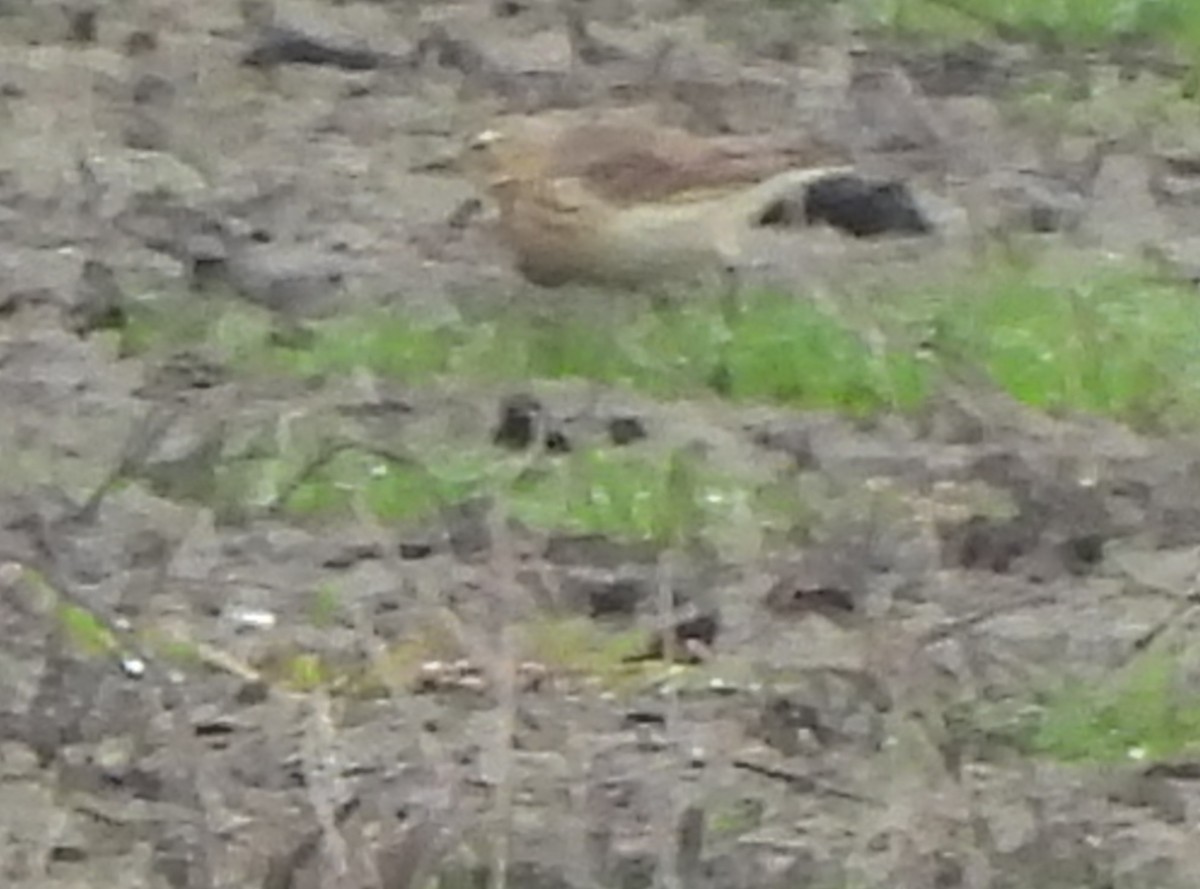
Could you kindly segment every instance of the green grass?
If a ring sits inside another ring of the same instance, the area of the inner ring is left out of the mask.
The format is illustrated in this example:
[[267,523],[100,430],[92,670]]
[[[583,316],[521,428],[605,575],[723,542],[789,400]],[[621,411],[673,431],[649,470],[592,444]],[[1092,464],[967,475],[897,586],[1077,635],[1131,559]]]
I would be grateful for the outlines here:
[[747,493],[733,481],[705,468],[699,460],[680,451],[658,459],[616,450],[598,450],[575,455],[569,460],[556,463],[543,472],[520,479],[510,490],[512,515],[530,526],[588,534],[603,534],[620,539],[657,541],[665,544],[692,538],[718,523],[731,502]]
[[[810,518],[800,497],[782,497],[778,485],[718,472],[684,450],[658,456],[628,449],[599,449],[578,452],[533,466],[493,450],[461,451],[419,466],[409,461],[391,461],[377,454],[348,449],[312,472],[287,492],[281,505],[289,514],[321,521],[349,516],[356,505],[364,505],[375,517],[388,522],[423,519],[447,507],[481,496],[497,497],[507,513],[528,527],[549,531],[607,535],[617,539],[668,544],[706,536],[718,539],[744,532],[743,523],[751,521],[764,532],[791,532]],[[261,468],[279,481],[278,464],[297,462],[284,455],[264,460]]]
[[1150,763],[1200,753],[1200,697],[1192,686],[1193,671],[1188,669],[1179,653],[1158,649],[1140,653],[1123,667],[1099,678],[1054,680],[1029,691],[1027,696],[990,701],[984,700],[961,701],[946,710],[946,723],[960,744],[985,760],[1004,751],[1082,764],[1108,764],[1132,761]]
[[[501,472],[502,464],[491,464],[483,454],[464,455],[439,460],[429,465],[420,465],[348,448],[302,480],[285,498],[283,505],[287,511],[300,516],[349,515],[358,500],[376,517],[386,521],[398,521],[423,517],[442,507],[457,503],[485,490],[490,476]],[[284,454],[283,461],[289,464],[295,463]]]
[[78,651],[90,657],[98,657],[116,652],[120,648],[110,629],[95,615],[79,607],[64,603],[58,606],[57,611],[59,621],[67,636]]
[[768,293],[752,300],[746,310],[730,324],[706,301],[659,311],[648,308],[613,324],[598,323],[592,312],[564,310],[551,318],[511,309],[467,326],[434,327],[397,316],[362,317],[319,326],[315,343],[307,349],[275,351],[273,365],[302,376],[315,377],[347,372],[355,366],[412,381],[446,374],[487,381],[583,378],[640,391],[662,398],[695,397],[718,394],[746,402],[764,402],[860,413],[918,405],[924,393],[925,371],[914,357],[898,352],[881,357],[873,354],[858,335],[803,300]]
[[1025,37],[1066,46],[1101,46],[1119,41],[1152,40],[1192,53],[1200,51],[1200,8],[1191,0],[852,0],[852,5],[870,23],[896,31],[921,36],[948,36],[975,40],[997,33],[1007,38]]
[[1188,144],[1195,130],[1195,104],[1192,84],[1149,74],[1131,78],[1114,75],[1091,78],[1084,90],[1067,71],[1047,71],[1040,75],[1028,78],[1001,101],[1000,107],[1009,125],[1031,133],[1120,140],[1128,144],[1139,144],[1150,134],[1157,145]]
[[1120,269],[1079,274],[1034,273],[1008,268],[980,281],[974,294],[943,293],[930,313],[936,341],[983,369],[1006,390],[1025,403],[1053,411],[1079,411],[1114,417],[1142,428],[1194,427],[1200,418],[1200,315],[1196,311],[1196,293],[1190,287],[1160,282],[1138,272]]
[[271,321],[268,312],[242,303],[225,301],[212,298],[197,298],[191,293],[182,295],[167,295],[131,306],[126,326],[119,333],[119,349],[123,354],[144,355],[199,346],[206,346],[217,359],[235,362],[260,353],[271,329]]
[[1050,698],[1032,740],[1032,747],[1041,753],[1069,761],[1105,762],[1129,759],[1156,761],[1185,752],[1194,753],[1200,748],[1200,697],[1186,687],[1173,657],[1154,651],[1138,658],[1103,684],[1070,683]]
[[605,679],[610,683],[639,677],[644,671],[629,665],[625,659],[645,651],[646,633],[638,629],[618,630],[609,629],[588,618],[539,616],[521,627],[522,654],[557,672],[566,672]]
[[273,367],[301,377],[313,377],[349,373],[363,367],[384,376],[415,380],[424,379],[448,371],[456,350],[461,347],[464,331],[420,323],[399,314],[371,311],[322,323],[317,328],[317,335],[311,345],[300,348],[276,348],[247,361],[250,366]]
[[[655,310],[648,305],[606,318],[586,307],[565,306],[551,317],[509,306],[465,324],[432,324],[394,313],[359,313],[313,325],[313,335],[296,347],[277,345],[262,314],[235,305],[209,304],[205,312],[160,310],[137,320],[126,333],[127,346],[139,351],[201,344],[245,374],[280,374],[317,382],[363,370],[414,385],[442,377],[484,384],[582,378],[664,399],[705,398],[839,411],[858,416],[915,409],[925,402],[937,373],[967,361],[1021,401],[1054,412],[1074,411],[1109,416],[1150,432],[1200,426],[1200,319],[1194,287],[1169,283],[1131,265],[1073,266],[1009,262],[981,267],[958,285],[875,295],[867,302],[848,294],[834,317],[804,298],[763,293],[748,299],[743,311],[728,321],[710,300]],[[457,484],[451,476],[431,482],[415,470],[393,466],[391,487],[372,496],[392,499],[371,507],[394,518],[426,508],[437,487]],[[324,509],[327,489],[296,492],[296,508]],[[344,455],[335,468],[354,477],[362,473],[361,456]],[[952,362],[929,361],[917,347],[925,339]],[[480,468],[461,465],[458,484],[470,487]]]

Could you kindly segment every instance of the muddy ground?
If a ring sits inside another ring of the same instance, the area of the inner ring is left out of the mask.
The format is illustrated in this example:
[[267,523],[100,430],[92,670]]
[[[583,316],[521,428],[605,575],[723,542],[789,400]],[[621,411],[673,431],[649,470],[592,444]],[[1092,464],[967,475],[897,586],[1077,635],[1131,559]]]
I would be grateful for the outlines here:
[[[1143,119],[1141,97],[1173,73],[1152,51],[1082,58],[1001,42],[940,52],[852,32],[843,16],[730,0],[589,0],[589,32],[571,37],[560,6],[541,2],[281,3],[273,25],[225,0],[189,4],[131,0],[104,6],[0,3],[0,406],[3,465],[0,501],[0,882],[9,887],[249,887],[483,885],[503,862],[512,886],[854,887],[1194,887],[1200,870],[1200,798],[1187,765],[1070,765],[1026,754],[1014,739],[1032,690],[1062,676],[1098,677],[1123,664],[1155,633],[1186,634],[1200,551],[1200,453],[1182,440],[1153,439],[1101,420],[1040,417],[1000,398],[948,392],[918,418],[855,422],[830,415],[600,395],[573,385],[531,387],[577,445],[645,429],[641,448],[703,440],[720,461],[768,468],[821,493],[815,530],[802,541],[680,551],[661,563],[648,547],[492,526],[470,505],[403,530],[362,519],[323,527],[258,511],[230,518],[195,495],[207,468],[261,430],[316,410],[418,451],[491,436],[507,389],[352,379],[317,388],[244,379],[198,349],[127,357],[100,330],[120,303],[184,291],[203,274],[285,319],[323,317],[377,301],[448,319],[480,300],[522,299],[523,289],[445,160],[459,139],[497,111],[654,101],[665,117],[704,133],[813,128],[853,149],[865,170],[907,178],[941,227],[923,242],[860,243],[826,232],[763,244],[774,274],[815,288],[870,277],[920,282],[963,266],[989,237],[1034,238],[1046,249],[1138,255],[1148,244],[1186,276],[1196,234],[1200,133],[1185,114]],[[620,690],[505,647],[499,626],[544,612],[649,628],[664,581],[700,615],[720,614],[698,669],[648,672]],[[389,681],[302,692],[292,680],[309,653],[353,671],[428,636],[472,666],[397,669]],[[1073,120],[1014,100],[1050,81],[1072,96]]]

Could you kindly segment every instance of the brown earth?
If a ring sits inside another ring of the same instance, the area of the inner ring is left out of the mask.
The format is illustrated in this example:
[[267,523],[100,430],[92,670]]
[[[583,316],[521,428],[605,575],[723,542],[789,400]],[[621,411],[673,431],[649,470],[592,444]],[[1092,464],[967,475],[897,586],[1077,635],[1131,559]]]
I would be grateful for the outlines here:
[[[1187,633],[1200,557],[1200,459],[1186,441],[1150,439],[1104,421],[1042,418],[997,398],[947,393],[917,421],[854,422],[822,414],[654,402],[608,392],[594,411],[578,386],[533,387],[573,444],[609,433],[651,449],[704,440],[712,460],[774,472],[812,489],[817,530],[803,545],[749,540],[656,563],[656,553],[607,541],[493,528],[471,503],[420,528],[312,527],[266,513],[220,518],[198,501],[215,462],[284,432],[285,418],[334,417],[411,452],[491,436],[503,392],[354,382],[317,389],[246,382],[198,352],[123,358],[95,329],[121,300],[177,291],[204,274],[283,317],[325,316],[376,301],[443,318],[526,293],[444,161],[458,140],[497,112],[652,100],[669,120],[707,133],[813,129],[852,148],[864,169],[913,182],[944,234],[922,242],[763,235],[767,273],[814,287],[876,277],[920,281],[953,272],[989,234],[1042,238],[1046,249],[1134,253],[1151,243],[1185,272],[1200,228],[1194,211],[1200,127],[1145,127],[1122,102],[1157,71],[1154,58],[1077,63],[1026,47],[1000,44],[939,53],[854,36],[835,17],[734,0],[589,0],[585,32],[545,2],[281,3],[273,25],[246,20],[233,2],[128,2],[110,6],[0,3],[0,325],[0,439],[6,457],[0,505],[0,883],[14,887],[380,887],[482,885],[502,861],[518,887],[1164,887],[1195,885],[1200,869],[1194,768],[1072,766],[1024,755],[1010,742],[1012,713],[989,732],[985,716],[1061,676],[1096,677],[1122,664],[1154,633]],[[721,623],[695,622],[680,654],[707,649],[701,668],[616,691],[546,663],[516,670],[496,627],[539,610],[649,627],[664,573],[678,596]],[[397,670],[397,686],[301,694],[275,678],[309,652],[353,670],[429,636],[474,666]],[[1007,97],[1046,76],[1083,84],[1110,115],[1069,128],[1013,112]],[[85,650],[68,602],[95,616],[123,655]],[[329,615],[318,606],[327,589],[340,591]]]

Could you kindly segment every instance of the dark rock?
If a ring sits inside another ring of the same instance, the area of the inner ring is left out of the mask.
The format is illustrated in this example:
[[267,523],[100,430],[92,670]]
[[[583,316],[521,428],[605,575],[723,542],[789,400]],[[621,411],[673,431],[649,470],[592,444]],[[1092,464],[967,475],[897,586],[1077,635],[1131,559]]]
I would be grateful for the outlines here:
[[548,429],[542,443],[547,452],[553,454],[565,454],[571,452],[573,448],[572,442],[565,432],[561,428]]
[[610,439],[615,446],[623,446],[647,437],[646,429],[640,418],[633,416],[623,416],[612,418],[608,424],[608,430]]
[[524,12],[527,8],[527,4],[516,0],[493,0],[491,7],[492,13],[498,18],[512,18]]
[[801,733],[807,731],[823,740],[828,733],[821,724],[819,710],[810,703],[796,701],[785,695],[773,694],[765,703],[759,717],[756,734],[768,745],[788,757],[795,756],[802,752]]
[[451,552],[458,558],[467,559],[490,552],[492,545],[492,536],[488,521],[488,517],[493,504],[486,498],[474,498],[447,507],[441,511]]
[[91,5],[85,5],[77,8],[67,10],[68,22],[68,38],[71,42],[83,44],[94,43],[97,38],[99,9]]
[[[706,653],[714,644],[721,628],[720,615],[714,611],[707,611],[677,620],[669,630],[673,637],[673,649],[674,661],[682,663],[699,663],[705,660]],[[626,662],[636,662],[662,659],[666,656],[665,631],[655,631],[644,652],[625,658]]]
[[287,64],[300,64],[335,67],[351,71],[376,70],[398,60],[387,54],[367,49],[341,46],[293,29],[272,26],[263,30],[255,41],[254,46],[241,58],[244,65],[266,68]]
[[770,612],[783,616],[797,616],[807,614],[819,614],[840,625],[858,614],[860,598],[866,594],[866,572],[870,566],[860,539],[837,539],[807,552],[801,561],[789,569],[772,587],[764,598],[764,605]]
[[817,468],[818,462],[813,446],[811,428],[798,422],[780,426],[766,426],[750,430],[752,441],[758,446],[768,450],[781,452],[790,456],[794,462],[794,468],[801,471]]
[[140,105],[165,105],[176,95],[176,87],[169,79],[157,74],[147,73],[137,78],[132,87],[130,94],[134,103]]
[[1048,581],[1065,575],[1080,576],[1092,573],[1103,559],[1105,545],[1117,532],[1101,489],[1059,477],[1048,469],[1035,466],[1013,453],[995,453],[979,458],[971,470],[974,477],[1010,495],[1018,511],[1015,516],[1003,518],[975,515],[963,521],[939,526],[945,565],[1001,573],[1018,572],[1034,581]]
[[807,583],[799,582],[795,577],[778,581],[766,595],[765,604],[771,612],[791,614],[817,613],[829,616],[836,616],[840,621],[846,615],[854,613],[857,609],[850,591],[838,584]]
[[472,42],[452,36],[441,24],[434,24],[419,41],[415,50],[414,58],[418,65],[430,59],[440,67],[458,70],[465,75],[469,76],[492,73],[493,67],[481,50]]
[[90,258],[84,264],[73,304],[67,312],[70,329],[81,336],[96,330],[120,328],[126,324],[127,316],[124,306],[124,296],[115,279],[112,269],[103,263]]
[[142,29],[138,29],[130,33],[124,41],[124,50],[127,56],[136,58],[151,53],[158,48],[158,37],[154,32]]
[[322,567],[338,570],[348,569],[364,561],[381,558],[383,554],[382,549],[377,543],[368,541],[351,541],[338,546],[322,560]]
[[649,601],[654,591],[653,578],[645,573],[598,571],[572,571],[564,577],[561,585],[562,595],[569,608],[594,618],[621,617],[632,617],[642,604]]
[[405,560],[418,560],[427,558],[434,553],[435,549],[432,543],[425,541],[401,541],[398,547],[398,551],[401,558]]
[[577,534],[566,534],[551,537],[547,543],[544,556],[547,561],[556,565],[574,565],[614,569],[627,564],[652,565],[657,557],[657,549],[648,543],[624,543],[600,534],[581,535]]
[[943,563],[948,566],[1003,574],[1009,572],[1016,560],[1030,552],[1037,544],[1037,529],[1020,519],[998,520],[982,516],[973,516],[964,523],[939,528]]
[[526,393],[518,393],[505,398],[500,405],[499,419],[492,438],[494,444],[513,450],[523,450],[529,447],[536,438],[543,413],[543,406],[537,398]]

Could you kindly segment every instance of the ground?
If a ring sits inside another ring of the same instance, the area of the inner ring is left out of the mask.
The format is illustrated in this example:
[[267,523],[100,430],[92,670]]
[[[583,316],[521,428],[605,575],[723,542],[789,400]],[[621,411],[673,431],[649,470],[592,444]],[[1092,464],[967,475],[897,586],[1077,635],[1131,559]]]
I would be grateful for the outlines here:
[[[0,312],[0,874],[7,887],[567,887],[1185,887],[1199,874],[1194,628],[1200,525],[1194,301],[1200,137],[1185,63],[1150,40],[1084,51],[1002,32],[968,40],[866,27],[840,4],[590,0],[573,50],[562,4],[540,2],[280,3],[272,26],[228,0],[129,3],[0,5]],[[763,232],[756,296],[732,319],[706,299],[532,289],[517,278],[491,230],[491,211],[447,165],[458,144],[497,112],[638,101],[699,132],[817,131],[851,150],[865,172],[907,181],[938,228],[932,237],[856,240],[828,230]]]

